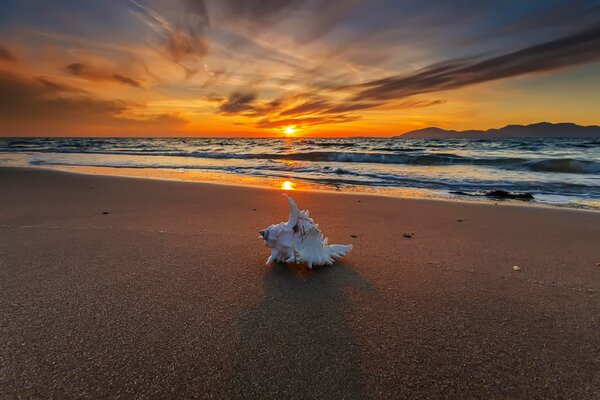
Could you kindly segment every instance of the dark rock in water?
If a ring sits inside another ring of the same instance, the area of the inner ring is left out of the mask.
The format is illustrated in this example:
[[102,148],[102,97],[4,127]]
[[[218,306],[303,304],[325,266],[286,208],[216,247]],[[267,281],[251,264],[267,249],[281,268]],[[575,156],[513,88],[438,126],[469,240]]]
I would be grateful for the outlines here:
[[412,238],[414,235],[414,233],[405,233],[404,232],[403,237],[408,238]]
[[347,172],[342,168],[339,167],[335,169],[334,168],[333,172],[339,175],[345,174]]
[[534,196],[529,193],[525,193],[509,192],[502,190],[492,190],[494,191],[489,191],[484,194],[486,197],[490,197],[504,199],[508,199],[529,200],[533,200]]

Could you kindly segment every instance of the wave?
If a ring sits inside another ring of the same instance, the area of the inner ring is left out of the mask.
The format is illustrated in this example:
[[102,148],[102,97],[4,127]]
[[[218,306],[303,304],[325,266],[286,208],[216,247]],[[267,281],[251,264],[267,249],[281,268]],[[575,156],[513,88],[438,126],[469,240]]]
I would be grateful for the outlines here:
[[432,189],[477,192],[484,190],[531,191],[535,193],[561,193],[569,195],[591,195],[599,192],[600,187],[570,182],[545,182],[533,181],[511,182],[489,181],[472,178],[459,179],[455,177],[431,176],[415,176],[392,173],[357,171],[340,167],[334,167],[325,165],[310,167],[289,165],[285,163],[263,163],[250,166],[200,165],[188,165],[152,164],[138,165],[129,163],[81,161],[70,161],[31,160],[29,164],[39,166],[76,166],[122,168],[145,169],[167,169],[209,171],[230,173],[264,177],[293,179],[316,182],[327,184],[340,184],[385,187],[410,187]]
[[[469,141],[425,140],[361,139],[303,139],[293,142],[277,139],[246,139],[174,138],[170,139],[108,138],[88,138],[82,139],[60,138],[26,139],[8,138],[0,140],[0,153],[108,155],[122,156],[165,157],[179,157],[168,162],[178,164],[192,163],[182,158],[225,160],[278,161],[295,161],[308,163],[342,163],[344,168],[350,168],[353,163],[418,166],[479,166],[487,168],[540,173],[600,174],[600,158],[589,149],[598,148],[599,139],[545,140],[518,140],[514,139],[498,140],[485,139]],[[345,174],[343,170],[338,170],[337,175]],[[131,157],[130,163],[138,162]],[[341,166],[328,164],[335,168]]]
[[591,174],[600,173],[600,163],[592,161],[579,160],[573,159],[543,159],[545,160],[531,161],[526,164],[526,165],[530,170],[540,172],[570,173]]
[[427,166],[464,165],[483,166],[517,170],[526,170],[537,172],[586,174],[600,174],[600,162],[570,158],[554,159],[536,159],[501,157],[467,157],[449,153],[425,154],[420,155],[401,153],[314,151],[286,153],[237,153],[213,151],[205,152],[183,152],[175,150],[155,149],[146,149],[139,151],[91,150],[87,151],[64,149],[58,151],[46,148],[34,150],[41,153],[91,154],[184,157],[215,159],[276,160],[314,162],[363,163]]

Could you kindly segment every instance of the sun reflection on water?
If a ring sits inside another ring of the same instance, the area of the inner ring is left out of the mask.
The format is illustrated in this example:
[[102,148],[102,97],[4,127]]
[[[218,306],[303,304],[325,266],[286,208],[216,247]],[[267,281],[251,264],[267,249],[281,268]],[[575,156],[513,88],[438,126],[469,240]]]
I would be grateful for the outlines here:
[[295,184],[292,182],[288,180],[281,182],[281,189],[287,191],[291,191],[295,189]]

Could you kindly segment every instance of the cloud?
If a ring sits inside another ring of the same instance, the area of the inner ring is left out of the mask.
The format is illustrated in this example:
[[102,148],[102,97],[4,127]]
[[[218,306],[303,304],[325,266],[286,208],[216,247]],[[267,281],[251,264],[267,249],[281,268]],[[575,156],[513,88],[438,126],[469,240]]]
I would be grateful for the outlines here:
[[[158,123],[163,127],[168,126],[179,126],[188,122],[175,115],[146,113],[143,105],[119,100],[106,100],[97,98],[82,90],[42,77],[31,79],[21,77],[4,72],[0,72],[0,122],[13,129],[21,130],[27,135],[36,126],[44,132],[48,132],[51,128],[56,126],[74,131],[79,134],[92,126],[123,127],[152,127]],[[10,134],[9,129],[5,129],[6,134]]]
[[34,80],[45,86],[49,91],[53,91],[55,93],[86,93],[85,91],[71,86],[66,85],[56,82],[44,77],[39,77]]
[[237,114],[255,110],[253,103],[256,99],[256,93],[242,92],[233,92],[221,105],[219,108],[219,112],[226,114]]
[[274,129],[292,125],[293,126],[302,126],[302,127],[330,124],[347,123],[358,119],[361,117],[354,115],[334,115],[332,116],[315,116],[279,119],[272,119],[266,118],[259,121],[255,124],[256,127],[266,129]]
[[330,107],[329,102],[321,98],[316,100],[310,100],[300,104],[287,109],[279,113],[280,116],[287,116],[304,115],[314,113],[318,113],[322,112]]
[[125,102],[100,100],[91,97],[68,86],[53,82],[45,78],[34,80],[25,79],[8,73],[0,73],[0,118],[10,120],[22,118],[27,119],[44,119],[53,120],[67,118],[91,117],[93,119],[113,117],[126,111],[127,107]]
[[183,61],[190,57],[202,57],[208,53],[208,43],[203,39],[191,37],[183,31],[174,31],[166,35],[164,42],[165,50],[172,59],[178,62]]
[[242,1],[236,0],[221,0],[220,2],[223,6],[228,14],[234,17],[248,20],[258,24],[258,23],[269,22],[272,18],[281,16],[282,13],[291,11],[306,3],[306,0],[246,0]]
[[129,0],[132,7],[131,11],[135,14],[153,31],[157,34],[159,41],[158,48],[161,54],[184,69],[188,78],[196,74],[199,68],[199,60],[206,56],[209,50],[209,44],[205,32],[209,25],[210,20],[204,0],[183,0],[183,11],[184,27],[177,27],[159,13],[135,0]]
[[333,30],[342,19],[361,1],[357,0],[246,0],[242,1],[236,0],[219,0],[218,4],[223,8],[227,17],[236,20],[253,32],[269,29],[284,20],[296,19],[302,29],[291,29],[296,42],[307,43],[316,40]]
[[16,61],[16,57],[4,46],[1,43],[0,46],[0,61],[2,60],[11,62],[15,62]]
[[353,86],[359,91],[354,95],[355,100],[381,101],[405,98],[419,94],[454,89],[470,85],[527,74],[547,72],[580,64],[600,59],[600,27],[597,26],[587,30],[551,41],[500,56],[488,58],[483,60],[473,59],[452,60],[432,65],[413,74],[393,76],[368,82]]
[[93,81],[109,81],[137,88],[142,88],[142,85],[139,80],[117,73],[111,71],[105,68],[79,63],[72,63],[64,67],[65,71],[72,75],[85,79]]
[[209,101],[220,102],[219,112],[226,115],[238,115],[254,120],[254,125],[259,128],[277,128],[290,125],[304,126],[343,123],[360,119],[360,115],[355,114],[354,112],[386,106],[396,109],[417,108],[427,107],[445,103],[444,100],[407,99],[401,102],[376,101],[366,102],[358,102],[351,99],[336,99],[329,98],[316,92],[310,92],[281,96],[269,101],[259,101],[256,92],[239,92],[234,92],[226,99],[216,99],[209,96]]
[[191,35],[197,37],[204,35],[206,30],[210,24],[210,19],[207,7],[204,0],[184,0],[185,15],[187,28]]

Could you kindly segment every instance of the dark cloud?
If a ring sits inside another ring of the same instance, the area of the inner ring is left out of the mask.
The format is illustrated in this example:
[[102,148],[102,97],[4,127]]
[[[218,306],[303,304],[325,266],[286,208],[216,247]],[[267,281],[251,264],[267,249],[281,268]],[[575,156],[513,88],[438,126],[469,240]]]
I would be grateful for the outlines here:
[[175,31],[167,34],[164,43],[165,49],[168,54],[173,60],[178,62],[183,61],[187,58],[192,57],[204,57],[208,52],[208,42],[202,38],[192,37],[181,31]]
[[47,88],[47,89],[56,93],[86,93],[85,91],[71,86],[66,85],[56,82],[44,77],[39,77],[34,80],[40,83]]
[[92,81],[111,81],[117,83],[126,85],[137,88],[143,87],[139,80],[117,73],[111,71],[105,68],[93,66],[81,63],[72,63],[64,67],[65,71],[72,75]]
[[244,92],[234,92],[228,97],[226,101],[222,103],[219,109],[221,113],[228,114],[237,114],[255,110],[255,105],[253,104],[257,97],[256,93]]
[[547,72],[580,64],[600,59],[600,27],[597,26],[581,32],[508,54],[483,60],[468,59],[452,60],[430,66],[411,75],[394,76],[369,82],[354,86],[360,91],[355,95],[354,100],[363,100],[380,101],[406,98],[414,95],[458,88],[474,84],[517,76],[526,74]]
[[28,79],[0,71],[0,121],[11,126],[26,127],[36,123],[46,123],[72,127],[78,131],[92,124],[99,124],[111,126],[148,126],[158,122],[170,125],[181,125],[187,122],[174,115],[159,114],[140,117],[135,117],[135,110],[144,107],[137,104],[116,100],[105,100],[96,98],[84,91],[46,78]]
[[10,120],[22,118],[27,119],[38,119],[53,120],[66,118],[93,117],[92,119],[112,117],[127,110],[126,103],[118,101],[109,101],[95,99],[85,94],[78,93],[77,90],[66,85],[56,83],[44,78],[33,80],[24,79],[11,74],[0,73],[0,118]]
[[1,44],[0,45],[0,60],[14,62],[16,61],[16,57],[5,47]]

